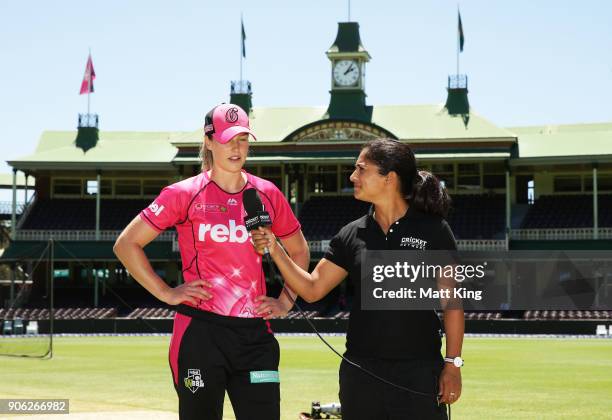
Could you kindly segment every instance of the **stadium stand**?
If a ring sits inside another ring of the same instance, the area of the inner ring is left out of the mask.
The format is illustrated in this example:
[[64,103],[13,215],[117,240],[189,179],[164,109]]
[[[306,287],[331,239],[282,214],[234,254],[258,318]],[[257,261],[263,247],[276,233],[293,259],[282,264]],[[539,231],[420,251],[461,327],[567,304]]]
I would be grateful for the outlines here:
[[[54,319],[97,319],[112,318],[117,316],[117,308],[57,308],[54,312]],[[5,319],[9,320],[13,319],[40,320],[49,319],[49,309],[29,308],[18,308],[14,309],[0,309],[0,319]]]
[[[75,199],[40,199],[35,203],[21,229],[30,230],[76,230],[95,229],[95,200]],[[100,211],[100,229],[105,230],[121,230],[144,208],[150,204],[150,200],[136,199],[117,199],[113,200],[101,200]]]
[[574,311],[570,310],[566,311],[562,310],[528,310],[523,314],[523,319],[528,320],[593,320],[604,319],[602,320],[612,319],[612,311],[602,310],[584,311],[578,310]]
[[[505,196],[498,194],[493,195],[454,195],[452,208],[448,220],[457,238],[462,239],[483,239],[502,238],[504,230],[505,210]],[[346,224],[366,214],[369,208],[369,204],[350,197],[313,197],[303,204],[300,218],[305,236],[310,240],[319,240],[330,239]]]
[[499,194],[491,195],[452,195],[452,207],[448,221],[457,239],[494,239],[503,238],[504,233],[505,209],[505,197]]
[[145,308],[139,307],[134,310],[127,315],[126,318],[173,318],[175,313],[176,312],[168,308]]
[[[300,212],[300,221],[305,237],[310,240],[321,240],[330,239],[339,231],[341,227],[354,220],[366,214],[369,208],[369,204],[355,199],[352,197],[313,197],[305,202]],[[337,210],[342,208],[342,212]]]
[[[543,195],[536,200],[527,213],[522,223],[521,227],[525,229],[564,228],[568,227],[579,228],[588,228],[593,226],[593,195]],[[612,212],[609,211],[612,205],[612,195],[608,194],[598,196],[599,210],[599,226],[606,227],[612,226]]]

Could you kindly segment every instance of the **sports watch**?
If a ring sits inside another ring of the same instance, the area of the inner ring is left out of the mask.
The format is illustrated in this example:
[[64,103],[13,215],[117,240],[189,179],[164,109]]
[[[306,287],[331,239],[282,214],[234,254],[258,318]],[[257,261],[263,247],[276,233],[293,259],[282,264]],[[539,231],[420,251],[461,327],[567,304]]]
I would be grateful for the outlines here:
[[456,357],[444,357],[444,362],[453,364],[454,366],[459,368],[463,366],[464,364],[464,362],[462,358],[458,356]]

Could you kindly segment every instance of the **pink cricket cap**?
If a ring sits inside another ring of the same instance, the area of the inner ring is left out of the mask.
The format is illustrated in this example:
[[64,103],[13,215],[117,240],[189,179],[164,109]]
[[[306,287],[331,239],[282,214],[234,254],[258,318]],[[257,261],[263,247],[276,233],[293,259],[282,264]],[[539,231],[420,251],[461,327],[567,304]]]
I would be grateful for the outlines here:
[[248,116],[240,106],[232,104],[227,104],[223,103],[215,107],[205,115],[205,119],[204,134],[209,136],[223,145],[228,142],[237,135],[245,133],[251,135],[256,141],[256,137],[250,129]]

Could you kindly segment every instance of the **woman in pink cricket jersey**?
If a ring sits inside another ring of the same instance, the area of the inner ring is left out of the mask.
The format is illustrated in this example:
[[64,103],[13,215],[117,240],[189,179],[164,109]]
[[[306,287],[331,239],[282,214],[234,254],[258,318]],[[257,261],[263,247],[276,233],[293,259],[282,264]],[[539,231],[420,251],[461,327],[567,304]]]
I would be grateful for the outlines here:
[[[267,296],[261,257],[255,250],[243,221],[245,212],[241,197],[245,189],[256,189],[273,222],[271,228],[295,263],[304,269],[308,267],[309,251],[300,226],[284,196],[273,183],[243,171],[248,152],[249,136],[255,137],[251,131],[247,114],[237,105],[221,103],[206,114],[202,150],[202,173],[166,187],[148,208],[144,209],[121,233],[114,247],[116,255],[135,279],[158,299],[176,308],[169,358],[175,388],[179,398],[180,419],[222,420],[225,391],[229,395],[237,420],[256,419],[280,419],[279,358],[278,343],[271,331],[268,319],[285,314],[293,307],[288,288],[277,299]],[[161,231],[173,227],[177,229],[184,283],[172,288],[154,272],[143,250]]]

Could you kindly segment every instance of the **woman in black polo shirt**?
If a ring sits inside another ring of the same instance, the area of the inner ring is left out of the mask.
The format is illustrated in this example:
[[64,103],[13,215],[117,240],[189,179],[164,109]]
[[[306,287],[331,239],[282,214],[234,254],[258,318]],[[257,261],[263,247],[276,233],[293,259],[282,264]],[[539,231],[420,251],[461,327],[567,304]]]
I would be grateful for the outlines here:
[[[373,204],[369,213],[343,227],[331,241],[328,250],[310,275],[290,260],[269,229],[261,229],[252,233],[255,245],[260,251],[266,246],[288,285],[304,299],[310,302],[319,300],[337,286],[348,274],[355,288],[354,302],[349,320],[345,357],[388,381],[430,396],[407,392],[377,380],[343,360],[340,369],[340,396],[343,418],[347,420],[416,419],[446,419],[445,404],[451,404],[457,401],[461,393],[460,357],[464,332],[464,316],[462,310],[448,309],[444,311],[444,328],[446,335],[446,358],[441,355],[441,322],[434,311],[362,311],[360,286],[362,250],[403,250],[407,249],[430,250],[456,250],[456,244],[449,226],[444,219],[448,211],[450,200],[444,188],[432,174],[417,170],[414,154],[408,145],[389,139],[377,139],[364,145],[355,165],[355,169],[350,178],[354,185],[354,197]],[[433,395],[440,395],[439,402]]]

